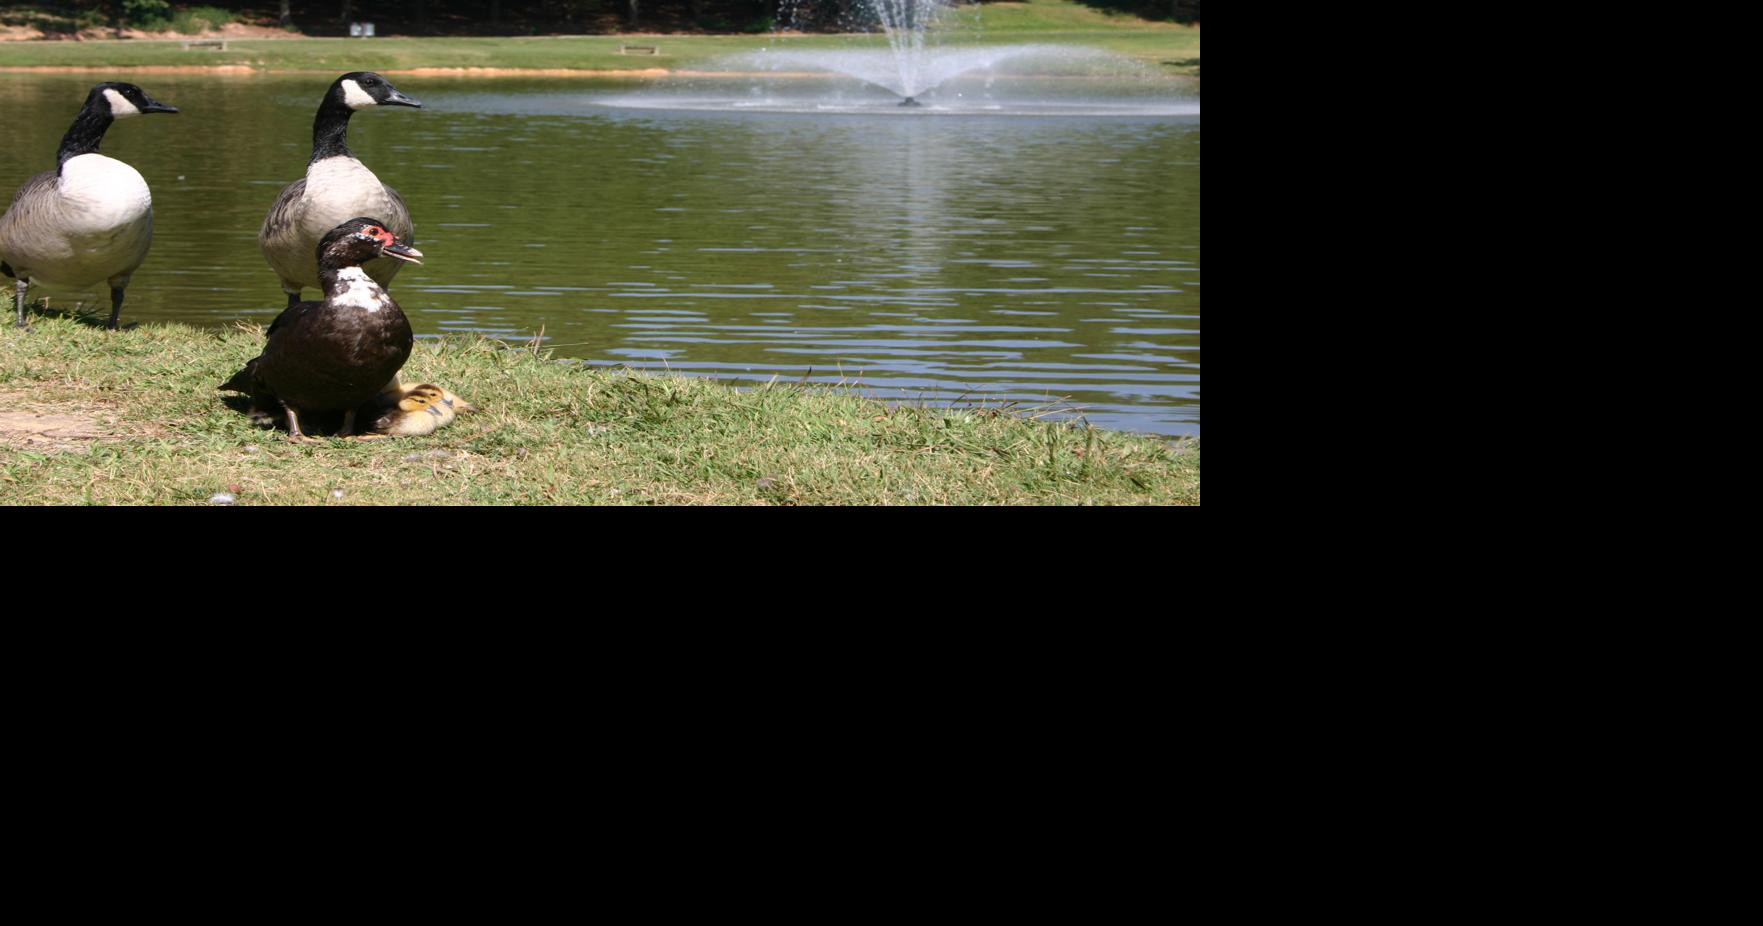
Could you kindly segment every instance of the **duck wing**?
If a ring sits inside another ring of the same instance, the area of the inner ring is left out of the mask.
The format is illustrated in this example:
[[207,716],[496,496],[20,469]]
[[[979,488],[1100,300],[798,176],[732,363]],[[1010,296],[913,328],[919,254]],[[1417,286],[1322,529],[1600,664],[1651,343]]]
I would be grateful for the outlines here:
[[247,362],[246,366],[218,388],[221,390],[254,395],[260,392],[257,380],[257,372],[261,359],[260,357]]

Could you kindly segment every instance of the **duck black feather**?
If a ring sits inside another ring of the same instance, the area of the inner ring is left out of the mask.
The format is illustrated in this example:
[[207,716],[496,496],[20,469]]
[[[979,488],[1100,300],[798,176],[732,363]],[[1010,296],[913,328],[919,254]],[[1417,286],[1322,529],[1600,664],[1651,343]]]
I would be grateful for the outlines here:
[[384,256],[415,262],[422,254],[399,242],[378,219],[360,218],[339,225],[324,237],[318,248],[319,276],[327,298],[322,302],[302,302],[285,309],[271,325],[264,351],[220,388],[250,394],[258,407],[281,405],[287,412],[290,439],[303,440],[298,415],[307,412],[345,412],[344,435],[352,430],[355,410],[379,394],[403,366],[413,348],[413,333],[406,316],[393,298],[361,268],[365,262]]

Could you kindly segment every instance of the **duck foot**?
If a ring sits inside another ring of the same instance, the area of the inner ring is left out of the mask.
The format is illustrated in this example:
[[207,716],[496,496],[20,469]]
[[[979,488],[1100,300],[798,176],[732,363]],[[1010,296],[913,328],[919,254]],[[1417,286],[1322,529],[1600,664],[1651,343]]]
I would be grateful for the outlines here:
[[326,442],[321,439],[307,436],[303,433],[298,420],[298,415],[294,407],[283,401],[282,405],[286,414],[289,435],[288,439],[290,443],[299,444],[321,444]]

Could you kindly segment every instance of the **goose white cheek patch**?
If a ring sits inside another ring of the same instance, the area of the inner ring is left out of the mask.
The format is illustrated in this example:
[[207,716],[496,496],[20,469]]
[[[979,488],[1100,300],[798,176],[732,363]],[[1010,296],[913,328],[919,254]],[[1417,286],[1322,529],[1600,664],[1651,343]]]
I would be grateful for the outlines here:
[[120,93],[113,89],[105,89],[104,94],[110,105],[111,114],[114,119],[119,119],[141,115],[140,110]]
[[346,105],[353,110],[357,110],[367,107],[378,105],[378,101],[370,95],[354,80],[345,80],[343,84]]

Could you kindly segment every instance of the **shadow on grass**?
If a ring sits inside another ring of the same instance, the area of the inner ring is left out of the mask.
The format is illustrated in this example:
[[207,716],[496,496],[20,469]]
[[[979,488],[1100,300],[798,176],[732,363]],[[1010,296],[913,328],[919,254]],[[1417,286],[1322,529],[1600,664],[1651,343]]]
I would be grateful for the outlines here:
[[[65,319],[83,326],[99,329],[107,329],[109,320],[109,311],[101,313],[96,310],[86,309],[83,303],[77,303],[72,311],[50,307],[45,301],[39,300],[28,305],[26,311],[27,327],[31,316],[46,318]],[[139,322],[119,323],[119,330],[125,331],[133,330],[139,326]]]

